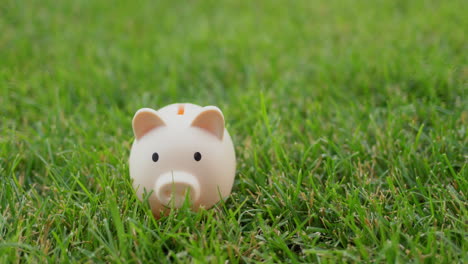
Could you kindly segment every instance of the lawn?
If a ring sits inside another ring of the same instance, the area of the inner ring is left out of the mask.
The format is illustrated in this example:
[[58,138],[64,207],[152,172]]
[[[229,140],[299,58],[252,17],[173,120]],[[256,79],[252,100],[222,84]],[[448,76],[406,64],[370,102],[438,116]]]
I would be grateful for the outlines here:
[[[229,0],[213,1],[101,1],[5,0],[0,8],[0,263],[104,263],[193,262],[197,263],[296,262],[461,263],[468,261],[467,161],[468,157],[468,70],[466,2],[462,0],[440,1],[405,0],[255,1]],[[136,110],[143,107],[159,108],[175,102],[188,102],[204,105],[217,105],[223,112],[236,149],[237,171],[232,196],[213,208],[195,213],[184,207],[158,220],[153,218],[148,203],[139,201],[134,194],[128,169],[128,159],[133,137],[131,121]]]

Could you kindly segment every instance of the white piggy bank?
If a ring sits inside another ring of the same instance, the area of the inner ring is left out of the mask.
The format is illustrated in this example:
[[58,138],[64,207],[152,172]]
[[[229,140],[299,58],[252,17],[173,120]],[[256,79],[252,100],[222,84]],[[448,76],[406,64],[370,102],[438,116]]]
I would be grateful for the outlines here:
[[222,112],[215,106],[202,107],[194,104],[172,104],[158,110],[144,108],[137,111],[133,119],[133,128],[135,140],[132,146],[129,162],[130,175],[133,180],[133,185],[139,198],[143,198],[145,192],[151,195],[148,199],[154,215],[158,218],[162,212],[167,214],[168,209],[181,207],[187,196],[191,202],[192,210],[196,210],[201,207],[209,208],[230,194],[234,181],[236,165],[234,147],[230,136],[224,125],[224,118]]

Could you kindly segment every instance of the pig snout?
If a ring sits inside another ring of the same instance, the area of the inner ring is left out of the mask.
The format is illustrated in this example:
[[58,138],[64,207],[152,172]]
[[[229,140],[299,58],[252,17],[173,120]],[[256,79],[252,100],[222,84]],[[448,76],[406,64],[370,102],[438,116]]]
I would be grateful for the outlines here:
[[200,185],[196,177],[189,173],[185,172],[171,171],[173,172],[168,172],[161,175],[156,182],[154,188],[156,197],[162,204],[167,206],[172,207],[178,208],[182,206],[186,197],[188,193],[192,203],[196,202],[199,198],[200,194]]

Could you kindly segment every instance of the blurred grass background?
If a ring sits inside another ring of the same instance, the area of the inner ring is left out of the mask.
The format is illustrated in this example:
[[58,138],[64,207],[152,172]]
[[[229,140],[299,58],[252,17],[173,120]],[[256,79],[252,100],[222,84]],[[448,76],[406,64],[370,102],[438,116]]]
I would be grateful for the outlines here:
[[[466,261],[467,211],[467,77],[466,2],[461,0],[445,1],[332,0],[328,1],[95,1],[5,0],[0,6],[0,262],[166,262],[341,262],[419,262],[450,263]],[[218,105],[223,111],[238,155],[238,171],[232,197],[215,208],[197,213],[181,210],[158,221],[153,219],[146,203],[139,202],[132,193],[127,162],[132,139],[131,118],[140,107],[158,108],[174,102],[190,102],[202,105]]]

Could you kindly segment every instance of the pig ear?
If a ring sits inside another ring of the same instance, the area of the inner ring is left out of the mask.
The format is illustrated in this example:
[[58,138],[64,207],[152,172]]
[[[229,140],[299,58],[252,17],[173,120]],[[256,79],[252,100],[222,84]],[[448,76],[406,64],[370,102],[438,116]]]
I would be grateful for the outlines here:
[[214,135],[222,140],[224,132],[224,118],[222,113],[220,109],[214,106],[208,106],[203,108],[203,109],[195,118],[192,122],[190,126],[200,128]]
[[140,139],[141,138],[150,131],[158,127],[166,125],[162,119],[159,116],[155,110],[148,108],[141,108],[143,109],[138,110],[135,115],[132,122],[133,129],[136,139]]

